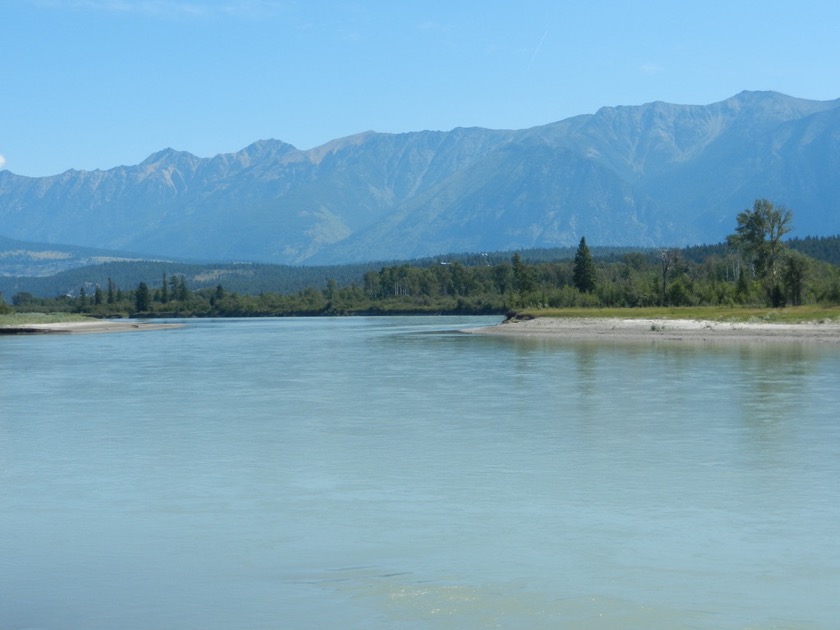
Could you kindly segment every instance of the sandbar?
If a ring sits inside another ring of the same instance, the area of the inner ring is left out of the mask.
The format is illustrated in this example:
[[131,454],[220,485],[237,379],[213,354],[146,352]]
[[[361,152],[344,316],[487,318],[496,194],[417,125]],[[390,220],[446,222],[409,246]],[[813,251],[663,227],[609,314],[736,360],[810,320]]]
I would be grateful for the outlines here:
[[0,334],[50,334],[61,333],[80,334],[141,331],[156,330],[182,327],[182,324],[141,322],[129,320],[91,320],[89,321],[75,321],[48,323],[40,323],[0,326]]
[[840,323],[833,322],[817,323],[726,322],[690,319],[637,318],[538,317],[533,319],[507,320],[494,326],[464,331],[479,334],[561,338],[573,341],[641,341],[727,343],[749,342],[754,343],[785,343],[840,344]]

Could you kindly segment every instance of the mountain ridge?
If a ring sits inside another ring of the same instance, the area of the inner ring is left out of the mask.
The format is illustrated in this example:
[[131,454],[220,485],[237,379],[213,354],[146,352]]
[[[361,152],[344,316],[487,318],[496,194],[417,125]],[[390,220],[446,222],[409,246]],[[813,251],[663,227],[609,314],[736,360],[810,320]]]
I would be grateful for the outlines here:
[[652,246],[717,242],[733,229],[735,215],[761,196],[792,208],[797,233],[817,236],[840,232],[840,100],[813,101],[771,92],[744,92],[712,105],[676,105],[657,101],[639,106],[603,107],[596,112],[522,130],[491,130],[474,127],[390,134],[367,131],[303,151],[277,139],[257,140],[240,151],[203,158],[167,147],[137,165],[30,178],[0,170],[0,235],[19,240],[64,243],[115,250],[146,251],[160,256],[300,264],[319,264],[404,259],[455,251],[490,251],[574,245],[584,234],[592,244]]

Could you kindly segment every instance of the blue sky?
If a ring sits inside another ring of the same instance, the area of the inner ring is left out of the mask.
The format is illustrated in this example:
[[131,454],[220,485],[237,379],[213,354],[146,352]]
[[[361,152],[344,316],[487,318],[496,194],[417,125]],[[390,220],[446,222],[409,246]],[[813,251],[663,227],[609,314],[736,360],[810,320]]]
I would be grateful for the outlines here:
[[596,111],[602,106],[637,105],[657,100],[686,104],[710,104],[745,90],[774,90],[803,98],[825,100],[840,98],[840,4],[834,0],[797,2],[718,0],[699,2],[519,0],[515,2],[439,0],[347,0],[0,0],[0,167],[22,175],[39,176],[137,163],[166,146],[205,157],[240,150],[257,139],[275,138],[305,149],[363,131],[400,132],[475,126],[518,130]]

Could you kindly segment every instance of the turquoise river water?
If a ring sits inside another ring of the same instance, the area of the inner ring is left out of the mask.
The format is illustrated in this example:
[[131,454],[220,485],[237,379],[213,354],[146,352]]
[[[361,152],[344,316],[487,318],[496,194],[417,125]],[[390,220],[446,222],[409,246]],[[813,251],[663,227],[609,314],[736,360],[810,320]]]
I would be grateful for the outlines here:
[[602,344],[458,334],[458,330],[498,322],[493,318],[391,318],[190,320],[181,328],[149,332],[0,338],[0,629],[53,629],[568,628],[577,630],[772,629],[834,629],[840,627],[840,357],[837,348],[791,345]]

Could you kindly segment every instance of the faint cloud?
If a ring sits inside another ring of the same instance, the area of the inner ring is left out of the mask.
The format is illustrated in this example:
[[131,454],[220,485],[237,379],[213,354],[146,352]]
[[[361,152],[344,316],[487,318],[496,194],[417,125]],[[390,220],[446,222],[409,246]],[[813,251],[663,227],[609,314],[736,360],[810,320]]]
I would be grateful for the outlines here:
[[1,154],[0,155],[0,169],[2,169],[5,167],[6,161],[5,157]]
[[651,76],[655,75],[662,74],[664,71],[663,67],[655,63],[649,62],[641,65],[639,69],[642,73]]

